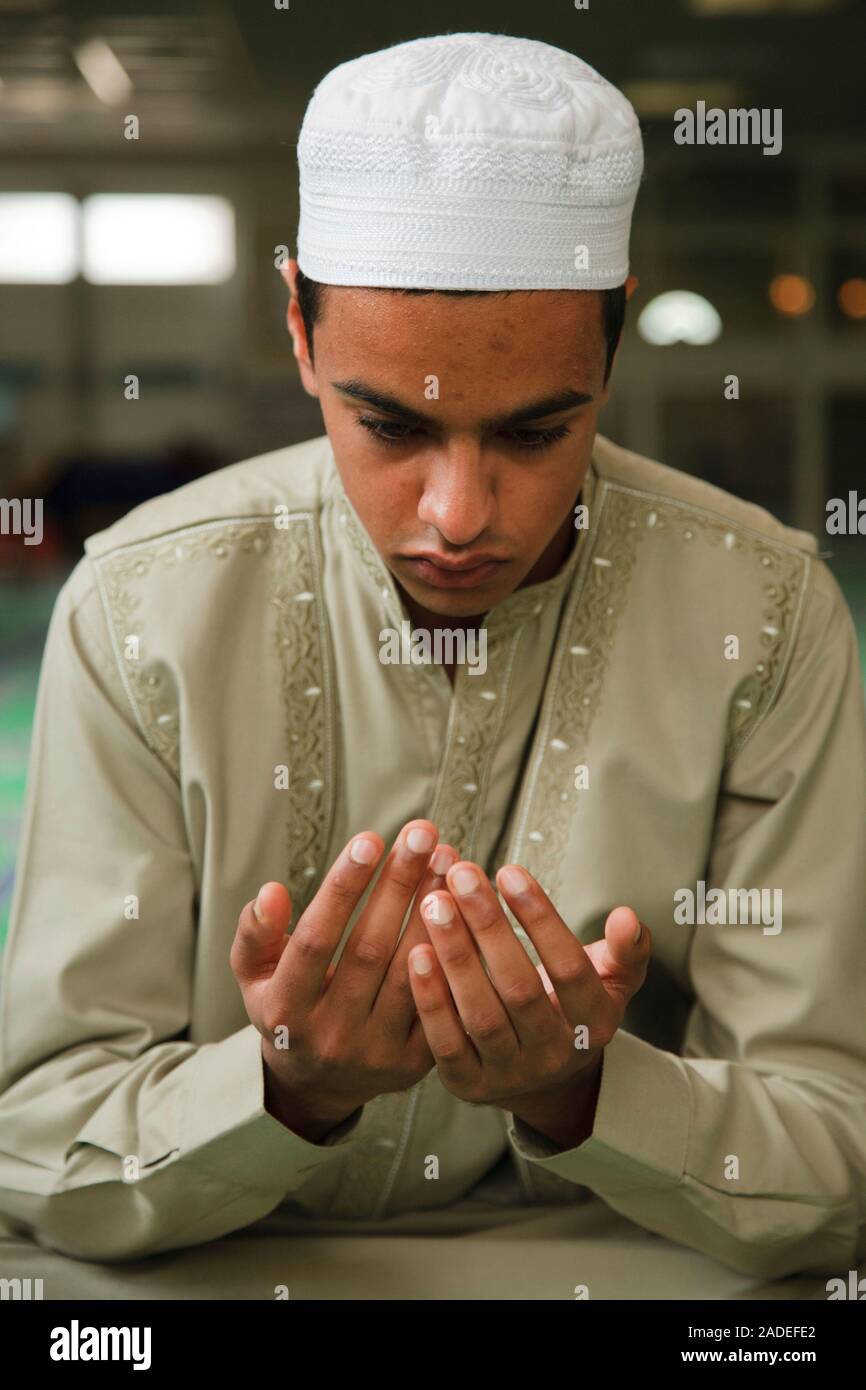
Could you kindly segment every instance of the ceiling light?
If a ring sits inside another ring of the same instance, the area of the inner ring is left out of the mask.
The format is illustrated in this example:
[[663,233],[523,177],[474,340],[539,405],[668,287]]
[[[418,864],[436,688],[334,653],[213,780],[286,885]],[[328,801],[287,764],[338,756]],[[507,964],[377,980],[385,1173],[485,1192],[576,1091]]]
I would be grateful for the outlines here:
[[73,48],[73,57],[81,73],[98,99],[108,105],[115,105],[132,91],[132,81],[111,49],[102,39],[93,38]]
[[707,345],[718,338],[722,329],[722,321],[715,307],[705,298],[692,292],[677,290],[663,293],[649,302],[639,316],[637,327],[641,338],[654,345],[667,346],[682,342],[697,346]]

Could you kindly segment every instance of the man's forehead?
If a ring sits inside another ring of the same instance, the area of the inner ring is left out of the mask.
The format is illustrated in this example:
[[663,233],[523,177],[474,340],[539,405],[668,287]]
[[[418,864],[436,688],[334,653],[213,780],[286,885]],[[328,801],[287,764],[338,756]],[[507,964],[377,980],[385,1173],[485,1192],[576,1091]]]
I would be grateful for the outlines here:
[[404,316],[424,314],[468,318],[497,317],[510,313],[523,317],[583,315],[591,316],[597,312],[603,294],[602,290],[501,290],[477,291],[395,288],[331,284],[323,283],[320,288],[328,307],[339,312],[398,314]]
[[320,335],[329,338],[328,348],[339,358],[362,345],[366,361],[387,363],[397,353],[410,359],[424,358],[429,362],[434,351],[440,361],[453,362],[479,355],[524,362],[527,371],[540,352],[574,369],[584,365],[593,369],[603,335],[600,291],[519,291],[505,295],[495,292],[463,297],[433,292],[416,295],[387,290],[328,285]]

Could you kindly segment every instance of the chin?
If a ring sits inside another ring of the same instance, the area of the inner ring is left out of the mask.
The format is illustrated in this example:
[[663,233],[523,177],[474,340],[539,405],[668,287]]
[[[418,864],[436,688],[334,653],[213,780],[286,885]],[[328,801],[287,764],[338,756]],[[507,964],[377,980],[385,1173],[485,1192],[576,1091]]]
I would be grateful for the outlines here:
[[411,587],[402,585],[417,604],[430,612],[443,617],[467,617],[486,612],[509,596],[513,591],[512,586],[481,586],[468,590],[440,590],[432,586],[428,588],[415,585]]

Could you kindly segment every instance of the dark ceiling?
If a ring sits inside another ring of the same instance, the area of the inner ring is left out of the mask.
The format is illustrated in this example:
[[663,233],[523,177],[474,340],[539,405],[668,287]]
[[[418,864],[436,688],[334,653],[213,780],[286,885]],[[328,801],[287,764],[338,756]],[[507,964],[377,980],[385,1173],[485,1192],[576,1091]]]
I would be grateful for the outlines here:
[[504,0],[437,0],[436,6],[411,5],[405,0],[289,0],[289,9],[279,9],[269,0],[0,0],[0,153],[10,156],[92,145],[116,137],[117,113],[92,93],[73,59],[76,47],[92,37],[106,42],[132,80],[132,94],[121,107],[147,118],[153,141],[178,147],[259,147],[294,141],[306,101],[317,81],[334,65],[361,53],[425,34],[465,30],[498,31],[534,37],[578,53],[630,94],[644,123],[672,120],[673,109],[719,91],[719,103],[783,108],[785,130],[859,141],[864,133],[864,58],[866,54],[866,2],[862,0],[589,0],[589,10],[578,10],[567,0],[539,0],[533,5]]

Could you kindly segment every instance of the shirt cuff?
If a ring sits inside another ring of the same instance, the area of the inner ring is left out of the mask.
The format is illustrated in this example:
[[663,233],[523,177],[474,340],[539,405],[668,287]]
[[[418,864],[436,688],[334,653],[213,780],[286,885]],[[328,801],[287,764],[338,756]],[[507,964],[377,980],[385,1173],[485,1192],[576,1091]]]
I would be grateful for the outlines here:
[[309,1141],[291,1131],[265,1109],[264,1066],[261,1049],[261,1034],[251,1024],[219,1042],[200,1045],[188,1102],[180,1158],[244,1186],[288,1192],[295,1189],[302,1180],[334,1156],[334,1150],[350,1145],[365,1110],[362,1105],[326,1135],[320,1144]]
[[506,1131],[510,1145],[526,1162],[593,1190],[601,1197],[652,1188],[676,1187],[684,1173],[690,1126],[690,1090],[687,1071],[682,1059],[620,1029],[604,1050],[601,1080],[592,1132],[583,1143],[566,1151],[507,1112]]

